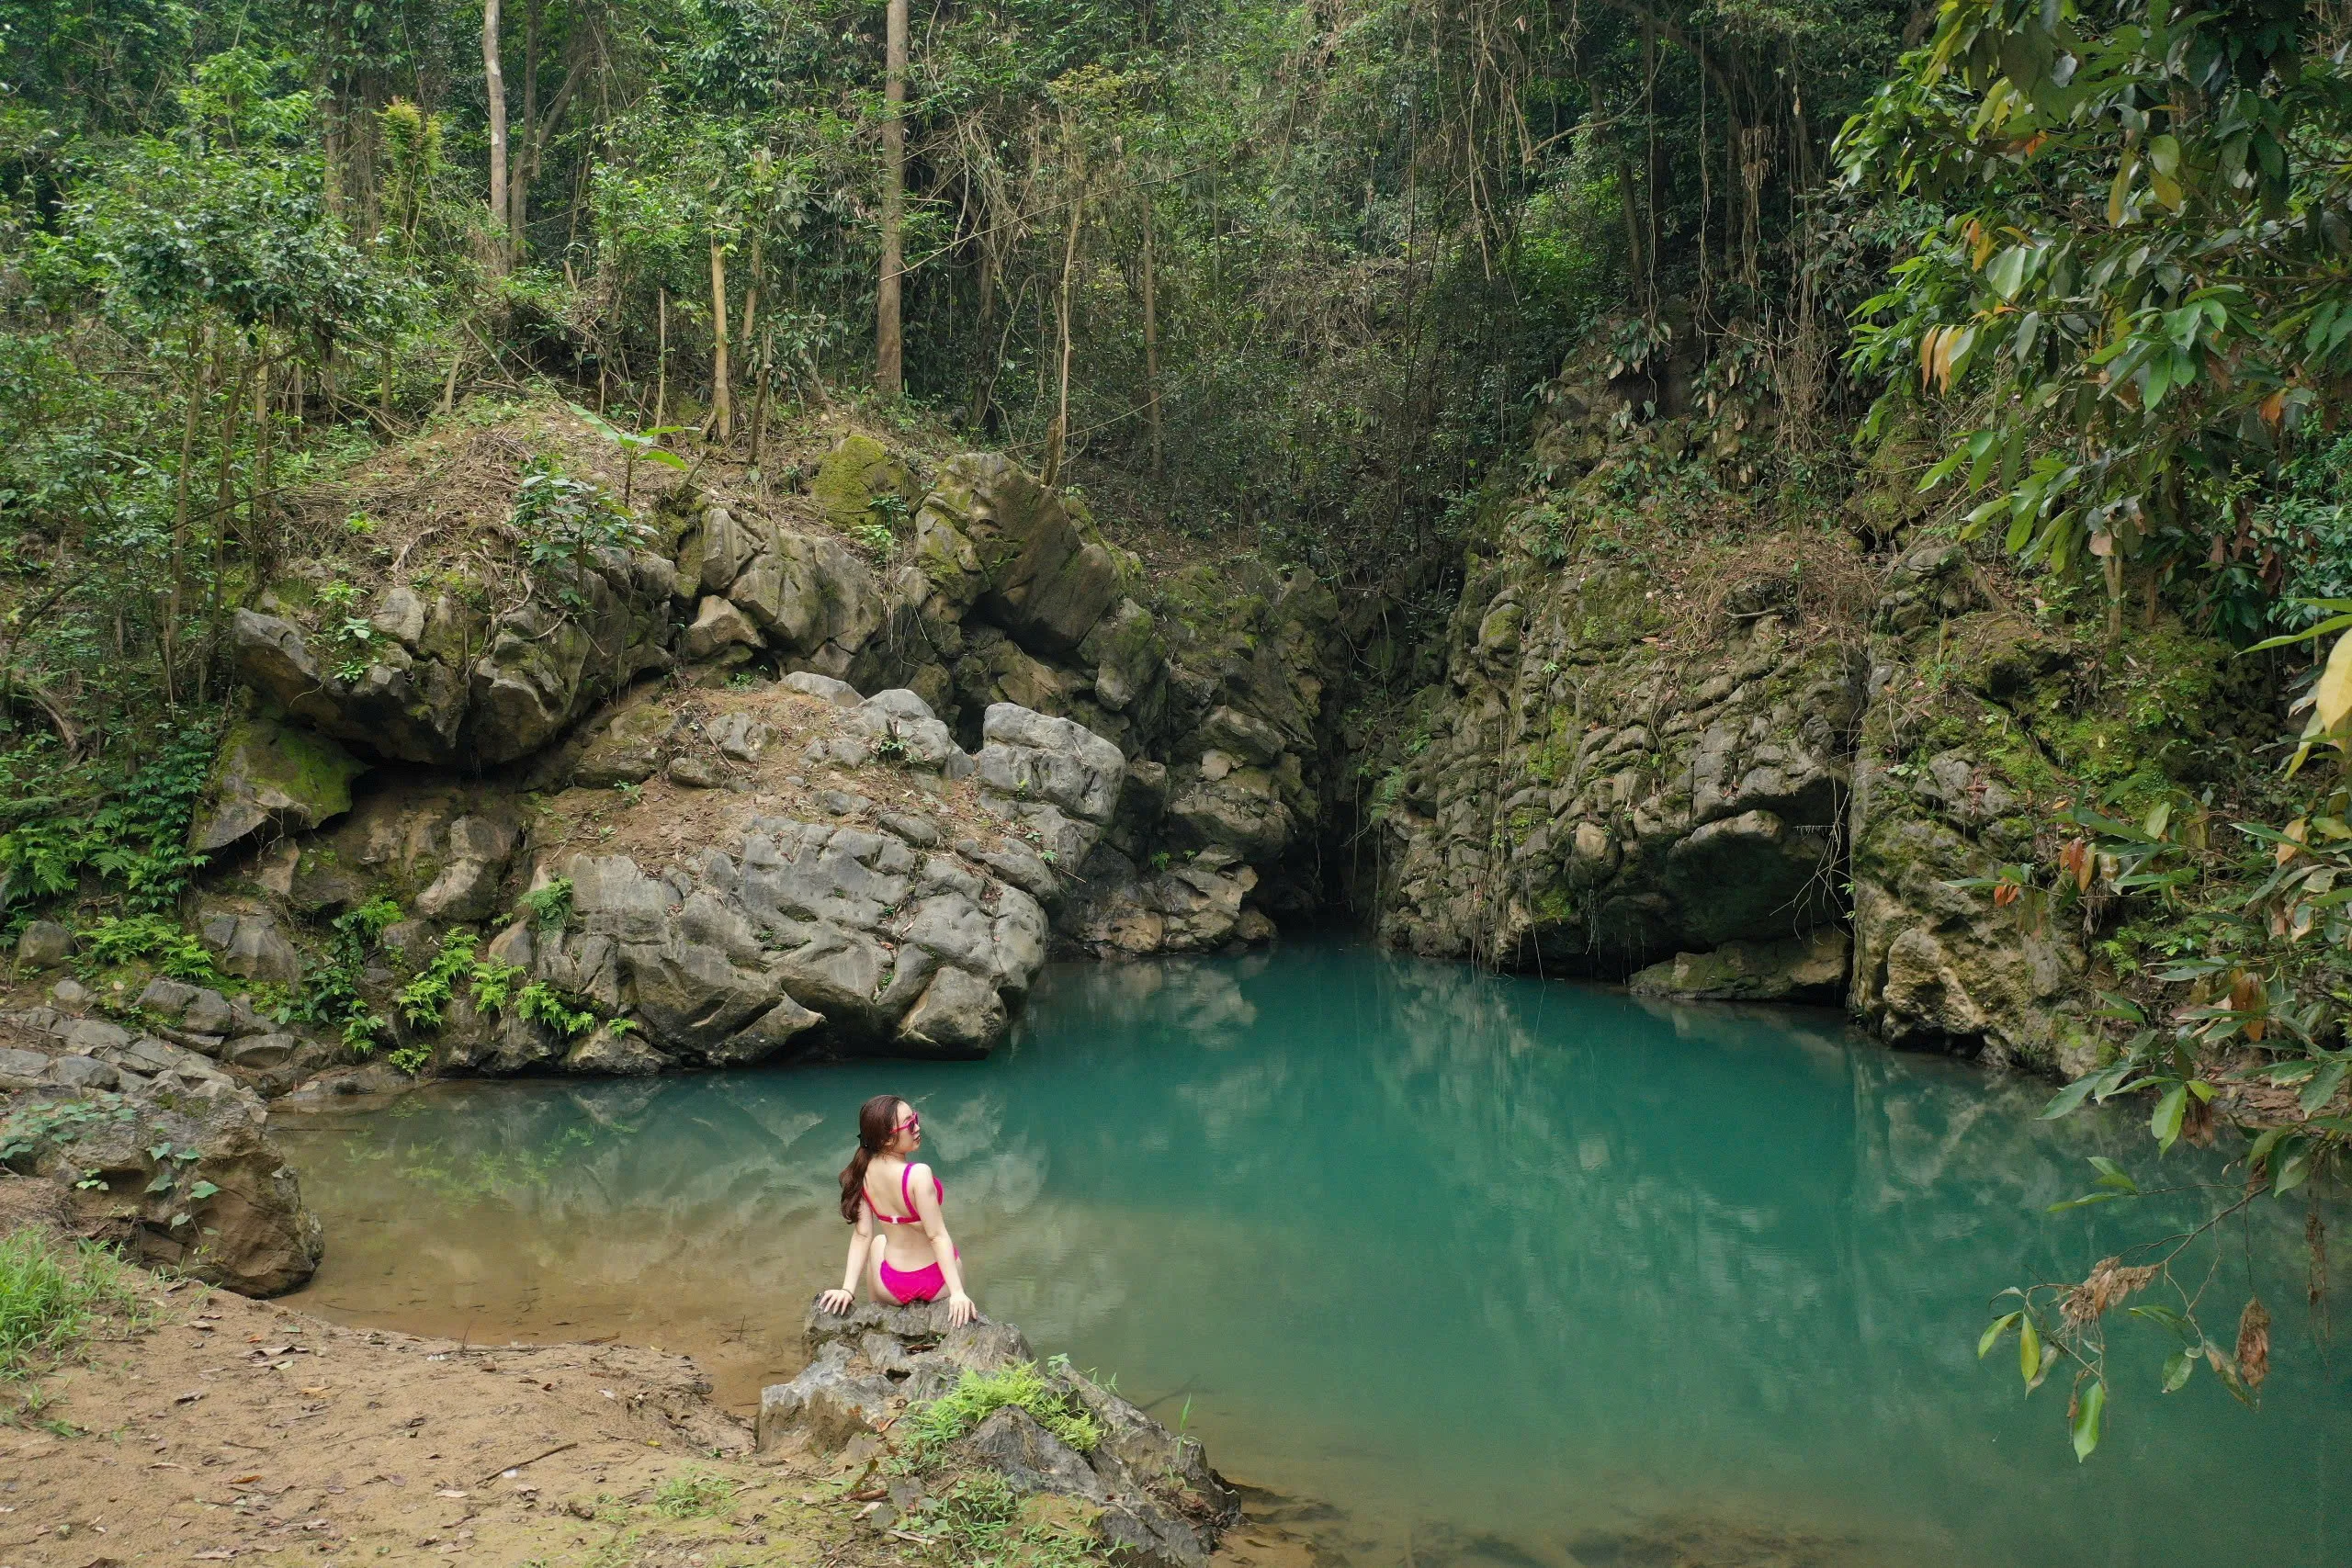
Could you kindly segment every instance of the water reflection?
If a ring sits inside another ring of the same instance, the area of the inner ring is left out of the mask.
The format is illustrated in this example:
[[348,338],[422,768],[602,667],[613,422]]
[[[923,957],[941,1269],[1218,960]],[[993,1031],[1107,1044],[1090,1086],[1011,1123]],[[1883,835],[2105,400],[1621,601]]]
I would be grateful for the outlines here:
[[[2244,1414],[2204,1378],[2160,1401],[2154,1339],[2124,1336],[2130,1392],[2094,1464],[2076,1468],[2058,1429],[2063,1390],[2028,1405],[1973,1353],[1989,1292],[2029,1275],[2058,1276],[2154,1216],[2040,1212],[2081,1188],[2088,1153],[2143,1162],[2144,1136],[2120,1122],[2038,1122],[2042,1087],[1858,1043],[1834,1017],[1670,1006],[1330,947],[1229,961],[1055,969],[1013,1047],[986,1065],[889,1064],[649,1082],[462,1086],[293,1137],[334,1245],[312,1297],[346,1315],[488,1337],[619,1334],[699,1352],[738,1400],[794,1364],[799,1304],[839,1273],[843,1238],[833,1182],[864,1096],[888,1086],[918,1100],[981,1301],[1203,1432],[1228,1471],[1348,1506],[1329,1533],[1364,1561],[2200,1563],[2252,1551],[2281,1565],[2352,1558],[2336,1452],[2352,1434],[2352,1382],[2282,1324],[2268,1409]],[[2274,1305],[2300,1295],[2300,1212],[2263,1205],[2252,1258]],[[2233,1502],[2229,1518],[2180,1505],[2185,1476]]]

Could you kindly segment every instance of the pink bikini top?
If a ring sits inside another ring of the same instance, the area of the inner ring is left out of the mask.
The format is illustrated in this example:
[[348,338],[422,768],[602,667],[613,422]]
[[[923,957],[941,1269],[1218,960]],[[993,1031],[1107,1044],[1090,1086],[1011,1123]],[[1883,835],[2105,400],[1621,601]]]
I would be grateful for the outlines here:
[[[911,1198],[910,1184],[911,1173],[911,1165],[902,1166],[901,1183],[902,1199],[910,1212],[904,1216],[895,1216],[882,1213],[874,1202],[869,1193],[861,1193],[867,1207],[876,1220],[888,1224],[922,1224]],[[933,1181],[940,1201],[944,1202],[944,1184],[933,1171]]]

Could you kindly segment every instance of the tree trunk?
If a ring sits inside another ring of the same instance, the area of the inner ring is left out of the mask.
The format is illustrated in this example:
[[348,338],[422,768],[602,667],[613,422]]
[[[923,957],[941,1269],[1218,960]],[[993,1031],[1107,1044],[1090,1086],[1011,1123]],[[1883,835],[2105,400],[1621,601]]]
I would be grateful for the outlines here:
[[243,367],[232,380],[220,434],[209,556],[209,581],[207,586],[205,637],[198,671],[196,699],[200,707],[209,701],[210,670],[217,658],[220,627],[225,544],[234,494],[234,454],[244,402],[244,378],[254,367]]
[[657,303],[657,399],[653,424],[658,428],[666,423],[667,319],[667,304],[666,287],[658,289]]
[[[758,475],[763,495],[766,494],[766,479],[762,468],[763,449],[769,401],[773,355],[772,330],[763,338],[757,361],[758,376],[752,425],[750,464],[754,473]],[[748,343],[751,314],[747,305],[746,317],[746,338]]]
[[978,324],[975,338],[984,360],[975,367],[973,401],[967,422],[975,432],[984,432],[991,403],[992,388],[1002,354],[989,341],[995,323],[997,299],[995,254],[992,243],[984,237],[982,241],[977,284],[978,295]]
[[541,10],[540,0],[529,0],[526,6],[526,51],[521,140],[512,161],[508,184],[508,232],[511,254],[518,263],[523,259],[529,186],[535,170],[540,136],[536,90]]
[[1049,490],[1057,483],[1068,443],[1068,400],[1072,348],[1071,294],[1085,194],[1083,169],[1072,202],[1057,309],[1059,336],[1057,412],[1049,427],[1041,483]]
[[885,401],[897,400],[903,392],[901,300],[905,145],[902,115],[906,96],[909,20],[908,0],[887,0],[886,109],[882,130],[884,174],[882,199],[882,251],[877,292],[876,390]]
[[491,245],[492,271],[503,272],[507,258],[508,189],[508,143],[504,86],[500,57],[501,0],[483,0],[482,46],[490,137],[489,150]]
[[1163,473],[1163,434],[1156,301],[1155,247],[1155,221],[1148,189],[1144,200],[1141,262],[1147,409],[1150,472],[1156,479]]
[[716,233],[710,243],[710,268],[714,333],[713,373],[713,414],[715,437],[723,447],[729,439],[731,425],[731,408],[724,248]]
[[209,374],[203,366],[203,351],[197,326],[188,328],[187,403],[175,487],[174,518],[169,554],[169,585],[159,640],[165,701],[170,705],[177,705],[176,657],[182,605],[184,598],[187,533],[190,518],[189,489],[198,426],[217,373],[217,364]]

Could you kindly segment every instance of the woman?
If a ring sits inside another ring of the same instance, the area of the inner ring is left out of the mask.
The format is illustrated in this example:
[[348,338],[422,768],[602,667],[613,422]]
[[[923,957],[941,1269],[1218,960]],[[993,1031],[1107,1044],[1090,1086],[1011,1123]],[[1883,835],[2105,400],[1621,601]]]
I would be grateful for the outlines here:
[[827,1313],[846,1314],[854,1304],[856,1283],[865,1273],[876,1300],[896,1305],[934,1301],[946,1292],[952,1326],[968,1323],[978,1314],[960,1278],[960,1257],[943,1218],[944,1186],[928,1166],[910,1163],[922,1140],[921,1117],[910,1104],[891,1095],[880,1095],[865,1101],[859,1114],[859,1148],[840,1175],[842,1217],[854,1226],[842,1288],[823,1292],[818,1305]]

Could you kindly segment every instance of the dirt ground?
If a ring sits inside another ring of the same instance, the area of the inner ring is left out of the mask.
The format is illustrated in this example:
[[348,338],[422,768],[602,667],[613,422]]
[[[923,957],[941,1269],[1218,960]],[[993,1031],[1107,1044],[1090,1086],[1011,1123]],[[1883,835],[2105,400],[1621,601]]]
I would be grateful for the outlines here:
[[[868,1469],[790,1452],[755,1457],[747,1426],[707,1400],[707,1382],[688,1358],[613,1344],[492,1348],[349,1327],[206,1287],[144,1277],[149,1320],[132,1331],[93,1338],[81,1359],[36,1380],[38,1408],[0,1427],[0,1568],[92,1568],[268,1559],[289,1564],[460,1562],[526,1568],[871,1568],[939,1562],[927,1545],[861,1523]],[[1314,1549],[1267,1518],[1246,1519],[1230,1534],[1218,1568],[1308,1568]]]

